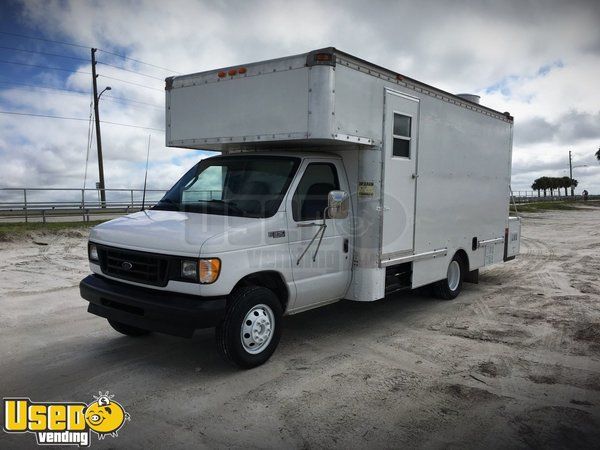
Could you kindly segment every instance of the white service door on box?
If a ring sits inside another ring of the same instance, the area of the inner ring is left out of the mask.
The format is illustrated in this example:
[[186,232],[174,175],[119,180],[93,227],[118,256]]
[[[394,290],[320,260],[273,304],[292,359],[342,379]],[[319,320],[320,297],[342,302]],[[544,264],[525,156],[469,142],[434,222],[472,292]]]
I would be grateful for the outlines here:
[[383,206],[382,259],[388,259],[400,254],[409,253],[414,250],[414,225],[417,166],[419,99],[386,89],[385,93],[384,120],[384,181]]

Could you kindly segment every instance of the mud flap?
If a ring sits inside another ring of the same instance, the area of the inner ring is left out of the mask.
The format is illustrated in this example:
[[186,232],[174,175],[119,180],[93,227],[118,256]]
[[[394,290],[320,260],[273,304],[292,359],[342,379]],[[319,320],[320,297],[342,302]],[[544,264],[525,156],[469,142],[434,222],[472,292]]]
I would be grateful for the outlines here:
[[477,269],[467,273],[463,281],[466,282],[476,284],[480,283],[479,282],[479,269]]

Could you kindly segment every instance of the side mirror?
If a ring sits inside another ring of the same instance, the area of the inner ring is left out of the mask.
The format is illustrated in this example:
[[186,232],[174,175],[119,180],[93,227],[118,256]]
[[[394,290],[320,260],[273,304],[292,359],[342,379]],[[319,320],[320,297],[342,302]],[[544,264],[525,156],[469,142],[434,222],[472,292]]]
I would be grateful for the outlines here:
[[350,204],[349,196],[347,192],[343,191],[335,190],[337,191],[330,191],[328,195],[328,205],[327,212],[328,218],[333,219],[344,219],[348,217]]

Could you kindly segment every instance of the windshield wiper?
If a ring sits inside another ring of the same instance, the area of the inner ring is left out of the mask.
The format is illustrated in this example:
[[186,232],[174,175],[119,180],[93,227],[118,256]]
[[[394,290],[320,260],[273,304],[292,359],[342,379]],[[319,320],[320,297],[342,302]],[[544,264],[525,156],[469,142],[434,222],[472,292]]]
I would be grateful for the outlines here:
[[151,208],[154,209],[159,209],[166,208],[173,209],[174,207],[175,211],[179,206],[179,204],[170,199],[166,198],[164,198],[160,200]]
[[234,213],[242,214],[240,215],[245,216],[246,212],[242,209],[237,206],[234,202],[230,202],[222,200],[214,199],[210,199],[212,200],[200,200],[200,201],[208,203],[213,203],[220,204],[232,209]]

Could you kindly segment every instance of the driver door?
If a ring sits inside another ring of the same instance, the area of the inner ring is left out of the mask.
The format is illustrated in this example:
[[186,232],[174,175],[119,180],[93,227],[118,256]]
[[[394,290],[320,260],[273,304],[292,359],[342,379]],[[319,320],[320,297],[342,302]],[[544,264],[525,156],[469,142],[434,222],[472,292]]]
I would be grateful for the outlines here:
[[311,160],[303,162],[286,202],[289,242],[293,278],[297,294],[292,310],[299,311],[342,298],[348,289],[351,278],[352,248],[352,212],[344,219],[326,219],[324,232],[320,232],[329,191],[342,189],[349,193],[349,188],[341,162],[325,160]]

